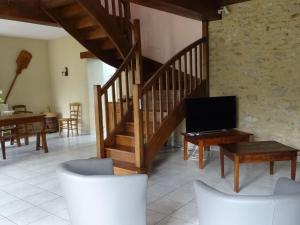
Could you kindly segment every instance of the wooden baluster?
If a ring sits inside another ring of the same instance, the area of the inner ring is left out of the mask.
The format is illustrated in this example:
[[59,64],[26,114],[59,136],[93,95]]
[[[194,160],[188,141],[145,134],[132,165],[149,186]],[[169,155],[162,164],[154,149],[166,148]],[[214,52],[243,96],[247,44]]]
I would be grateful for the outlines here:
[[142,53],[141,46],[141,40],[140,35],[141,37],[140,30],[140,21],[137,19],[135,19],[134,22],[134,38],[138,45],[135,51],[135,59],[136,73],[135,82],[136,84],[140,84],[142,83],[143,65]]
[[145,111],[144,110],[145,114],[145,127],[146,143],[149,139],[149,134],[150,136],[149,131],[149,105],[148,90],[145,94],[145,109],[144,107]]
[[192,84],[193,86],[193,67],[192,60],[193,62],[192,52],[192,48],[189,52],[189,57],[190,71],[190,82],[189,84],[190,88],[190,92],[188,93],[191,93],[193,89]]
[[125,71],[125,76],[126,92],[126,101],[127,111],[129,110],[130,102],[128,101],[130,101],[129,86],[129,79],[128,68],[126,68]]
[[101,86],[99,85],[94,85],[94,96],[95,114],[96,134],[97,155],[97,158],[105,158],[104,139],[103,120],[102,103],[102,99]]
[[156,85],[155,83],[152,87],[152,111],[153,127],[153,134],[155,133],[156,129],[156,89],[155,91],[156,87]]
[[135,149],[135,161],[136,167],[141,168],[143,165],[144,160],[143,159],[143,152],[144,152],[143,148],[144,142],[143,133],[143,115],[142,110],[140,107],[140,103],[141,89],[141,85],[134,84],[133,87],[133,101],[134,125]]
[[110,116],[109,107],[108,98],[108,94],[106,90],[104,95],[105,103],[105,111],[106,127],[107,136],[109,135],[111,128],[110,129],[110,124],[109,122],[111,117]]
[[105,0],[105,8],[107,11],[109,15],[109,4],[108,0]]
[[122,120],[124,114],[123,109],[123,97],[122,82],[122,74],[119,78],[119,90],[120,106],[120,117],[121,119],[119,120]]
[[169,97],[170,81],[169,76],[170,72],[170,68],[165,72],[166,76],[166,107],[167,115],[169,115],[169,110],[170,112],[169,106],[170,102]]
[[131,65],[130,63],[131,67],[132,80],[132,84],[135,84],[136,83],[135,70],[135,60],[131,60]]
[[112,15],[115,16],[116,16],[116,9],[115,0],[111,0],[112,8]]
[[195,66],[194,64],[195,68],[195,75],[196,81],[195,79],[196,86],[197,86],[199,82],[198,77],[198,62],[197,64],[198,60],[197,45],[194,49],[195,59]]
[[115,87],[115,83],[113,83],[112,86],[112,93],[113,109],[113,115],[114,129],[116,128],[117,124],[117,117],[116,102],[116,98]]
[[187,89],[188,89],[187,86],[187,55],[185,52],[184,57],[184,97],[186,97],[188,92]]
[[203,77],[203,73],[202,58],[202,45],[200,42],[199,49],[199,63],[198,61],[199,67],[199,71],[200,69],[199,73],[200,85],[202,85]]
[[118,4],[119,14],[118,16],[120,17],[120,23],[122,21],[123,15],[122,5],[121,0],[118,0]]
[[175,61],[174,64],[172,66],[172,79],[173,95],[173,109],[175,109],[176,105],[176,88],[177,90],[176,86],[175,71]]
[[158,95],[159,99],[160,117],[160,124],[162,123],[163,119],[163,97],[162,99],[163,95],[162,90],[163,89],[163,85],[162,74],[160,74],[159,81],[159,97]]
[[181,59],[181,55],[180,58],[178,60],[178,78],[179,94],[179,103],[181,102],[182,94],[182,84],[181,80],[182,74],[182,70]]

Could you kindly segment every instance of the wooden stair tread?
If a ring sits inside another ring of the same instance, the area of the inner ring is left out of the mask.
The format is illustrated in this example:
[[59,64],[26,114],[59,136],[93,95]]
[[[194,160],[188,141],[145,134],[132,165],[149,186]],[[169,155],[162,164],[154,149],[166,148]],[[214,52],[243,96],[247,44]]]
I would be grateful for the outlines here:
[[132,132],[126,132],[126,131],[115,135],[120,136],[132,137],[133,138],[134,137],[134,133]]
[[76,2],[69,4],[65,6],[59,8],[60,14],[62,17],[67,18],[76,18],[81,17],[85,15],[86,15],[86,13],[82,8],[77,2]]
[[46,8],[51,9],[61,7],[68,5],[75,2],[73,1],[75,0],[43,0],[42,2]]
[[134,153],[135,151],[134,147],[130,146],[116,145],[113,146],[105,147],[106,150],[121,151],[127,152],[130,153]]
[[144,173],[145,171],[145,169],[144,168],[140,168],[136,167],[134,163],[129,163],[117,160],[113,160],[113,163],[114,167],[120,168],[125,170],[130,171],[133,173]]

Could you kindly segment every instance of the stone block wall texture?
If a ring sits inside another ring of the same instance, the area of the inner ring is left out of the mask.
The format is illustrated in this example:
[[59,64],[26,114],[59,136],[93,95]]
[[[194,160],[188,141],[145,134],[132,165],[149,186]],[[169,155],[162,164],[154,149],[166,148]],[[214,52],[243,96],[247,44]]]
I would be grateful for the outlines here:
[[239,129],[255,134],[255,140],[275,140],[296,148],[300,149],[300,0],[253,0],[248,2],[237,4],[229,7],[230,11],[229,15],[224,16],[223,20],[210,23],[210,74],[211,96],[219,96],[234,95],[238,96],[239,116]]

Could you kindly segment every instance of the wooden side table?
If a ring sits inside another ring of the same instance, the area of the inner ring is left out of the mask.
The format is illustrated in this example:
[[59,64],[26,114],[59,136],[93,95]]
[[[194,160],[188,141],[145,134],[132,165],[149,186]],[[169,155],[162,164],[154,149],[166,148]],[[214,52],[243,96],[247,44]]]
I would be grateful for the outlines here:
[[226,156],[234,162],[234,191],[239,193],[239,167],[241,163],[253,163],[270,162],[270,174],[273,175],[274,173],[274,161],[291,161],[291,179],[295,180],[296,174],[297,158],[297,154],[298,150],[292,148],[279,143],[275,141],[264,141],[262,142],[257,142],[241,143],[221,145],[220,155],[221,173],[221,177],[224,178],[224,156]]
[[188,151],[187,147],[189,142],[198,146],[199,152],[199,167],[200,169],[204,169],[205,165],[203,158],[204,152],[204,150],[212,145],[217,145],[234,143],[241,142],[249,142],[252,135],[252,134],[240,131],[233,129],[234,130],[223,131],[225,132],[216,133],[204,134],[196,136],[191,136],[186,133],[183,133],[184,141],[184,160],[188,160]]

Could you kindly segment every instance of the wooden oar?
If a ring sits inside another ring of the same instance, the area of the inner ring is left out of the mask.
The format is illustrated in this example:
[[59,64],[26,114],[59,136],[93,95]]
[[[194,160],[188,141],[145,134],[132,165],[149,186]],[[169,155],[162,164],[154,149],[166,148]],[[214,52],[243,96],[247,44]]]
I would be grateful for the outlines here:
[[27,68],[32,58],[32,54],[25,50],[22,50],[19,55],[16,61],[17,64],[17,68],[15,76],[12,83],[11,84],[8,92],[5,98],[4,102],[6,105],[9,96],[18,77],[22,72],[23,70]]

